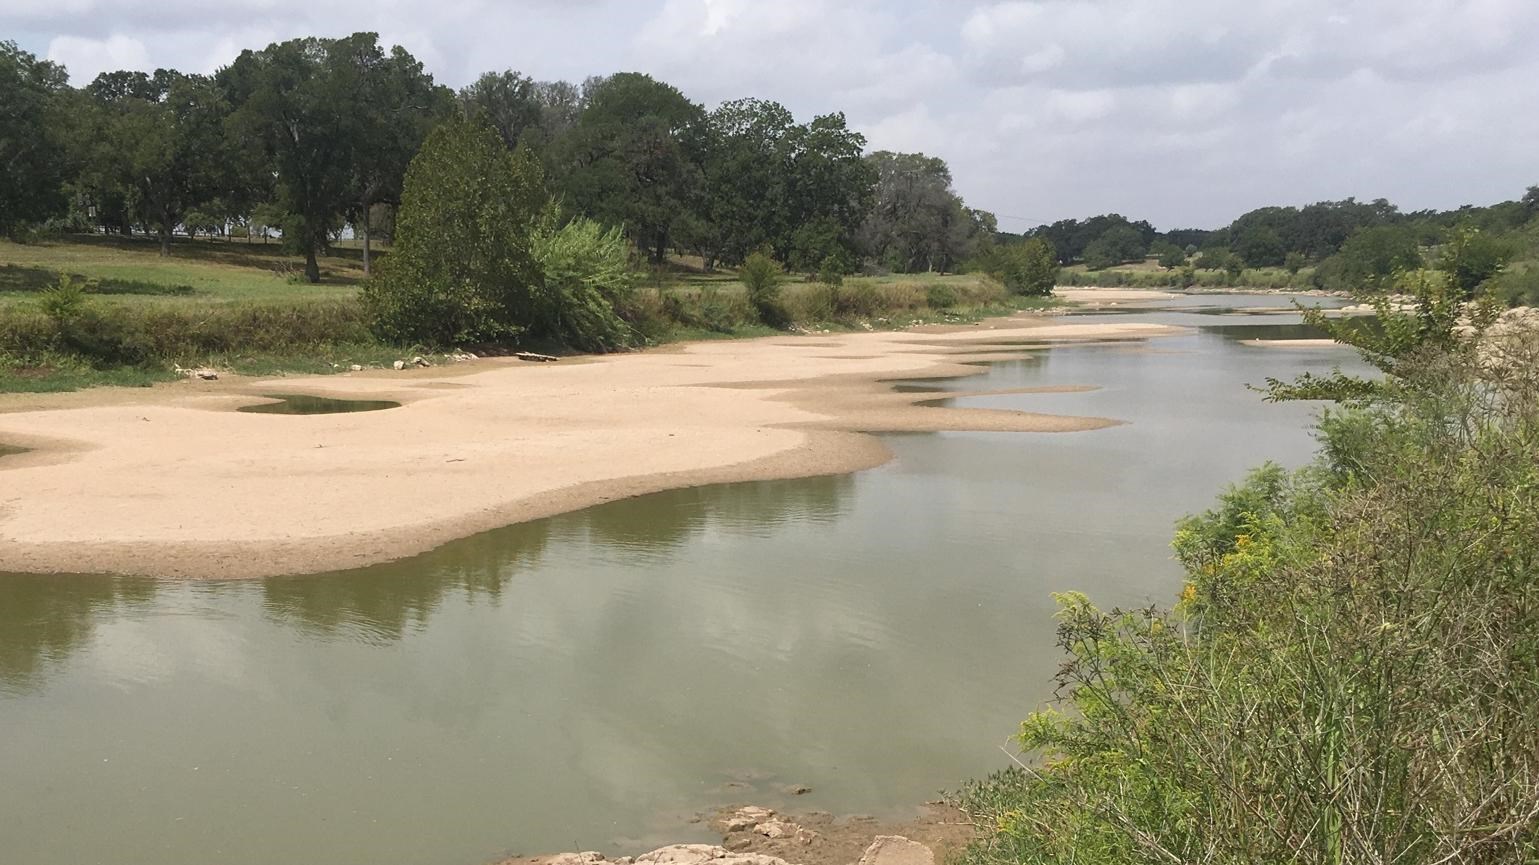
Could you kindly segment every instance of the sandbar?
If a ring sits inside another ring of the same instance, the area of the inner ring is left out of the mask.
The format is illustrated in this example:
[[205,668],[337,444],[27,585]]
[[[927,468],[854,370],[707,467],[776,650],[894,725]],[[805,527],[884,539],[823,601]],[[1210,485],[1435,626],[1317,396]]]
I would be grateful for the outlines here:
[[[1047,317],[1022,315],[969,327],[705,342],[545,364],[495,358],[429,369],[260,380],[238,378],[67,394],[0,396],[0,441],[31,449],[0,460],[0,572],[129,574],[181,579],[229,579],[335,571],[407,557],[471,534],[631,496],[708,483],[835,474],[873,467],[891,458],[876,432],[970,430],[1034,433],[1086,431],[1117,424],[1117,420],[935,405],[935,393],[897,393],[886,381],[978,374],[1013,343],[1067,343],[1156,336],[1178,330],[1153,324],[1069,324]],[[400,408],[356,414],[290,416],[236,412],[274,392],[400,401]]]

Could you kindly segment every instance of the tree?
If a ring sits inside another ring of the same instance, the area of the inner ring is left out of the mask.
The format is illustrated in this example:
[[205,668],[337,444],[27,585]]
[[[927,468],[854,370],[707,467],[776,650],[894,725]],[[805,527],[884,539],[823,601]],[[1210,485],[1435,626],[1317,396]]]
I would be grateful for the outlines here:
[[996,248],[991,258],[989,273],[1001,281],[1011,293],[1028,296],[1047,296],[1053,292],[1059,270],[1058,257],[1046,239],[1036,236],[1022,242],[1004,245]]
[[1236,231],[1233,235],[1233,250],[1248,267],[1264,267],[1279,266],[1284,263],[1286,252],[1283,241],[1277,230],[1268,226],[1252,224]]
[[[809,267],[815,259],[820,268],[832,258],[846,273],[856,262],[857,234],[875,198],[876,171],[864,157],[866,138],[848,127],[844,114],[821,115],[790,130],[791,173],[786,203],[787,219],[774,243],[776,252],[798,266]],[[795,226],[822,225],[823,241],[813,246]],[[793,227],[788,239],[786,226]]]
[[662,262],[682,215],[692,210],[701,185],[699,129],[705,114],[673,87],[640,73],[623,73],[585,84],[586,107],[562,147],[560,188],[565,194],[567,204],[581,213],[611,225],[621,225],[637,246],[647,251],[654,262]]
[[1291,274],[1297,274],[1307,264],[1307,260],[1304,254],[1296,251],[1291,251],[1285,257],[1283,267]]
[[536,288],[542,280],[531,245],[531,231],[546,202],[540,165],[526,147],[511,153],[495,130],[482,119],[453,118],[435,129],[410,165],[405,179],[394,250],[364,287],[363,297],[381,337],[399,343],[419,342],[444,346],[507,341],[520,336],[537,317]]
[[1528,216],[1529,220],[1539,217],[1539,185],[1529,187],[1520,202]]
[[[373,33],[357,33],[341,39],[304,38],[271,45],[259,52],[247,50],[215,76],[235,109],[228,126],[232,137],[257,143],[275,180],[277,204],[288,214],[283,226],[284,241],[304,255],[306,280],[317,283],[321,279],[316,254],[328,246],[334,228],[362,206],[363,191],[377,181],[366,175],[389,175],[389,170],[375,170],[384,152],[394,159],[400,152],[377,141],[382,124],[400,122],[400,118],[380,115],[378,94],[383,90],[377,71],[388,64]],[[404,52],[396,52],[396,71],[407,76],[421,70]],[[405,114],[416,110],[414,102],[401,106]]]
[[1172,245],[1166,248],[1159,256],[1158,262],[1161,267],[1167,270],[1172,270],[1185,265],[1187,261],[1187,254],[1181,247]]
[[221,91],[210,78],[161,69],[150,76],[137,72],[108,73],[98,77],[87,89],[95,101],[97,140],[84,181],[96,197],[120,199],[128,219],[153,227],[160,242],[160,255],[170,255],[170,238],[194,210],[213,206],[221,194],[235,186],[224,126],[230,111]]
[[1130,224],[1122,223],[1113,225],[1093,241],[1085,248],[1084,259],[1086,266],[1092,269],[1101,269],[1114,266],[1126,261],[1135,261],[1143,259],[1148,249],[1148,244],[1143,234]]
[[1444,272],[1461,297],[1466,299],[1473,298],[1483,283],[1499,274],[1513,254],[1511,247],[1488,234],[1470,226],[1462,226],[1453,230],[1443,246],[1439,258],[1439,269]]
[[359,73],[357,110],[359,120],[353,157],[353,178],[347,217],[363,241],[363,265],[366,276],[371,272],[372,212],[376,203],[398,204],[405,171],[430,130],[448,113],[451,96],[447,89],[436,85],[418,60],[398,46],[387,56],[370,43],[362,42],[355,58]]
[[1413,233],[1403,226],[1384,225],[1365,228],[1358,231],[1345,243],[1337,257],[1340,277],[1346,286],[1352,288],[1377,286],[1400,271],[1418,268],[1422,262],[1421,251]]
[[0,41],[0,234],[14,236],[25,227],[63,212],[66,204],[62,184],[68,172],[65,141],[60,134],[62,125],[61,102],[67,90],[67,75],[63,67],[37,58],[9,41]]
[[457,97],[462,111],[469,117],[480,113],[496,129],[509,148],[516,148],[527,130],[538,127],[542,118],[541,106],[537,97],[536,82],[531,78],[513,70],[499,72],[485,72],[474,82],[461,90]]
[[968,244],[976,224],[958,195],[951,189],[951,174],[944,160],[922,154],[904,154],[882,151],[866,157],[875,177],[874,198],[871,209],[859,230],[859,245],[866,256],[892,270],[901,272],[944,271],[953,269],[967,256]]
[[780,104],[754,99],[725,102],[704,118],[702,151],[703,189],[691,237],[709,270],[719,261],[741,263],[752,250],[778,243],[783,247],[796,226],[791,209],[791,185],[795,158],[793,132],[797,126],[791,113]]

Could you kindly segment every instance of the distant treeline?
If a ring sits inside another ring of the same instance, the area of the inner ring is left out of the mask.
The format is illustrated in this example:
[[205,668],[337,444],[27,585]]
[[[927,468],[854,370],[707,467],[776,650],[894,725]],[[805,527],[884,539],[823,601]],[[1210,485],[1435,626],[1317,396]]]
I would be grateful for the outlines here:
[[[541,82],[513,71],[489,72],[457,93],[439,84],[404,48],[385,48],[371,32],[338,39],[300,38],[243,53],[210,77],[167,70],[105,72],[82,88],[71,88],[64,68],[0,42],[0,233],[16,236],[39,230],[143,232],[168,241],[174,232],[249,235],[274,231],[307,259],[306,277],[319,279],[315,255],[348,230],[364,240],[392,237],[406,169],[431,130],[453,116],[489,121],[510,148],[527,148],[540,162],[547,191],[567,213],[621,228],[633,246],[657,263],[671,253],[698,256],[703,266],[737,265],[757,250],[800,272],[999,270],[996,248],[1022,239],[999,231],[993,214],[966,207],[943,160],[921,154],[866,152],[866,140],[838,112],[801,122],[777,102],[743,98],[707,110],[667,83],[633,72],[572,82]],[[1396,266],[1413,266],[1419,249],[1443,243],[1455,226],[1497,236],[1516,232],[1539,214],[1539,186],[1517,201],[1448,211],[1402,212],[1390,202],[1348,200],[1252,210],[1224,228],[1159,231],[1146,221],[1110,214],[1043,225],[1024,234],[1050,243],[1060,263],[1098,270],[1156,255],[1164,266],[1238,272],[1245,268],[1315,269],[1307,276],[1322,287],[1351,288]]]
[[[1539,188],[1530,186],[1522,198],[1484,207],[1469,205],[1453,210],[1404,212],[1384,198],[1365,203],[1350,199],[1292,207],[1269,206],[1246,212],[1225,228],[1158,231],[1150,223],[1113,213],[1082,220],[1063,220],[1026,231],[1024,237],[1048,240],[1062,265],[1081,264],[1094,271],[1155,257],[1169,270],[1185,267],[1228,272],[1235,281],[1244,269],[1283,268],[1295,274],[1307,266],[1316,269],[1308,278],[1315,287],[1338,289],[1367,288],[1401,270],[1421,268],[1426,262],[1425,249],[1442,246],[1457,236],[1483,244],[1494,276],[1509,262],[1539,257]],[[1514,274],[1531,281],[1527,270],[1515,270]]]
[[862,265],[899,272],[956,270],[996,233],[993,216],[966,208],[943,160],[918,154],[866,153],[866,140],[837,113],[799,123],[783,105],[756,99],[733,100],[708,111],[666,83],[632,72],[572,82],[539,82],[513,71],[487,73],[458,93],[440,85],[405,49],[380,46],[376,34],[360,33],[341,39],[304,38],[246,51],[210,77],[169,70],[107,72],[77,90],[62,67],[0,42],[0,233],[95,230],[158,235],[166,249],[174,232],[267,236],[272,228],[307,259],[307,278],[319,279],[315,256],[348,229],[363,239],[390,237],[407,167],[432,129],[454,115],[486,119],[511,148],[527,148],[541,161],[548,190],[568,212],[620,227],[637,249],[656,262],[671,252],[700,256],[706,268],[739,262],[760,249],[796,270],[851,272]]

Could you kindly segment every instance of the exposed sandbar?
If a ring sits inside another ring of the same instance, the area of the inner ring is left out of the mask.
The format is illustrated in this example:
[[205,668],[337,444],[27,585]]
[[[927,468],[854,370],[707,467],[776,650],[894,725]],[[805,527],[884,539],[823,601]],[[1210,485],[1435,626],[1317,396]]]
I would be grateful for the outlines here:
[[[0,441],[32,449],[0,460],[0,571],[139,574],[181,578],[235,578],[330,571],[401,558],[481,531],[639,494],[709,483],[833,474],[874,466],[890,458],[884,444],[867,432],[953,430],[1061,432],[1107,427],[1117,420],[934,405],[935,393],[897,393],[884,381],[978,374],[981,348],[1033,343],[1155,336],[1174,330],[1151,324],[1070,324],[1016,316],[975,327],[699,343],[645,352],[540,364],[490,359],[447,368],[260,381],[189,382],[142,390],[0,397]],[[272,392],[399,401],[401,408],[357,414],[286,416],[236,412]]]

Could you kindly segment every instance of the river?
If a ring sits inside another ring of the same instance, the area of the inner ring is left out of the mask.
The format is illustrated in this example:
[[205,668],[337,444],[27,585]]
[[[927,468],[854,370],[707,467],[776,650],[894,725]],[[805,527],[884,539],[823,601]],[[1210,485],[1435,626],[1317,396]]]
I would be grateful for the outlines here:
[[1239,339],[1299,336],[1296,317],[1244,313],[1277,297],[1195,297],[1120,315],[1197,328],[1182,336],[1041,351],[1032,360],[992,363],[973,378],[912,385],[946,391],[1096,384],[1095,392],[965,398],[963,404],[1121,418],[1127,426],[1071,434],[913,434],[887,438],[896,458],[884,467],[847,476],[723,485],[647,496],[472,537],[410,560],[340,574],[226,583],[177,583],[125,578],[0,575],[0,861],[21,865],[311,862],[477,865],[500,855],[589,848],[617,852],[710,836],[690,816],[726,802],[784,803],[780,785],[810,785],[797,807],[891,815],[1004,763],[1000,749],[1021,719],[1053,694],[1053,593],[1077,589],[1107,606],[1169,601],[1182,582],[1168,546],[1173,524],[1266,458],[1297,466],[1310,458],[1312,405],[1268,405],[1246,385],[1354,361],[1343,348],[1257,349]]

